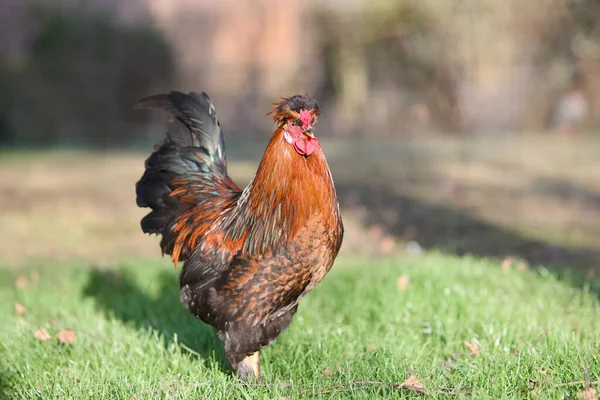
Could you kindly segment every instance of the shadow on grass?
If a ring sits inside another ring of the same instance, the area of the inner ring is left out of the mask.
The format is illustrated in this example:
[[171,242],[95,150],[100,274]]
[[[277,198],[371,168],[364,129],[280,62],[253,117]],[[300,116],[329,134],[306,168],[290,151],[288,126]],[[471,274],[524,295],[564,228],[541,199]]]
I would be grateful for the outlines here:
[[565,180],[557,179],[537,178],[532,189],[534,192],[552,196],[563,201],[570,201],[574,199],[580,199],[585,206],[591,208],[600,208],[600,194],[597,193],[579,184]]
[[158,275],[158,290],[141,287],[133,272],[123,267],[117,271],[94,268],[90,270],[88,280],[84,287],[83,292],[85,296],[94,298],[98,308],[102,310],[108,318],[116,318],[127,324],[133,324],[136,329],[143,330],[149,329],[159,334],[167,348],[176,341],[186,351],[205,360],[216,359],[222,372],[231,372],[225,360],[222,343],[212,327],[203,323],[192,316],[181,304],[179,298],[179,287],[173,274],[162,270]]
[[10,379],[9,371],[1,365],[0,368],[0,400],[6,400],[14,398],[11,392],[12,387]]
[[[462,210],[450,207],[425,203],[397,192],[389,183],[368,182],[337,182],[336,186],[342,205],[351,208],[358,206],[367,211],[360,222],[366,226],[379,225],[389,234],[406,241],[413,240],[425,249],[438,249],[449,254],[463,255],[468,254],[483,257],[502,259],[509,256],[524,259],[532,265],[543,265],[555,273],[559,278],[567,280],[576,287],[593,283],[583,278],[586,271],[599,265],[600,261],[600,253],[589,249],[562,246],[526,237],[516,232],[478,219]],[[596,281],[592,288],[600,293],[600,284]],[[349,204],[343,204],[349,199]]]

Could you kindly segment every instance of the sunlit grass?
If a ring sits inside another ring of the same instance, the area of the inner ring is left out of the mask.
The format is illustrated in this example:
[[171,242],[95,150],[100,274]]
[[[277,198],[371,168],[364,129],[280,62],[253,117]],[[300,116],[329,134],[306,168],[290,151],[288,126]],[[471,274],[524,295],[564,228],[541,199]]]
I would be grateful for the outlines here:
[[[446,398],[449,394],[462,398],[571,398],[588,384],[597,385],[600,378],[600,305],[597,292],[600,282],[562,281],[547,271],[502,271],[499,264],[473,258],[457,258],[434,254],[402,259],[340,259],[323,283],[303,300],[293,324],[276,342],[262,352],[263,386],[240,386],[223,361],[221,345],[212,330],[190,316],[179,303],[176,271],[159,262],[135,261],[100,269],[77,263],[45,265],[30,264],[25,270],[0,270],[3,285],[0,290],[0,397],[10,398],[129,398],[137,394],[142,398],[210,398],[381,398],[418,397],[418,393],[396,387],[413,374],[424,386],[431,398]],[[73,330],[78,340],[72,345],[60,344],[55,337],[61,329]],[[54,339],[44,342],[35,340],[34,331],[44,328]],[[26,306],[26,313],[20,317],[13,308],[16,302]],[[409,278],[409,286],[400,288],[396,280],[402,275]],[[471,354],[464,342],[478,347],[481,355]],[[13,283],[21,275],[18,287]]]

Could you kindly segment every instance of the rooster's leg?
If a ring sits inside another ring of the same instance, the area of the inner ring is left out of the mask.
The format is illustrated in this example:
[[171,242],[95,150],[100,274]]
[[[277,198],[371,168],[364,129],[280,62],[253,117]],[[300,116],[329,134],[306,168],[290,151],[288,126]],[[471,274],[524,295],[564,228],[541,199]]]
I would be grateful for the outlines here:
[[237,377],[242,381],[251,382],[251,381],[260,382],[261,377],[260,370],[259,352],[258,351],[245,358],[238,364],[236,372]]

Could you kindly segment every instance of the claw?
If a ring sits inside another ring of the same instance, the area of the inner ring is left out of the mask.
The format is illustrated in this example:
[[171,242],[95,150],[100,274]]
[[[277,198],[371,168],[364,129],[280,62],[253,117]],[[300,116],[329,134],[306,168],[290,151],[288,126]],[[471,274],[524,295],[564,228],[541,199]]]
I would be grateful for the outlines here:
[[236,374],[238,378],[241,382],[249,383],[253,382],[255,383],[259,383],[261,379],[260,366],[259,353],[258,351],[253,354],[247,357],[240,362],[237,367]]

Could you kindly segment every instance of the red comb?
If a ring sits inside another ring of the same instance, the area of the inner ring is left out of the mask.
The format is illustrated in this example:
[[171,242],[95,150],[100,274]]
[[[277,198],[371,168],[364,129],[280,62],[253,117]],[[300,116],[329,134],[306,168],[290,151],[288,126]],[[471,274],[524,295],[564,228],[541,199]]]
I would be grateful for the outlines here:
[[312,123],[312,117],[308,110],[301,109],[299,112],[300,116],[300,120],[303,127],[310,126]]

